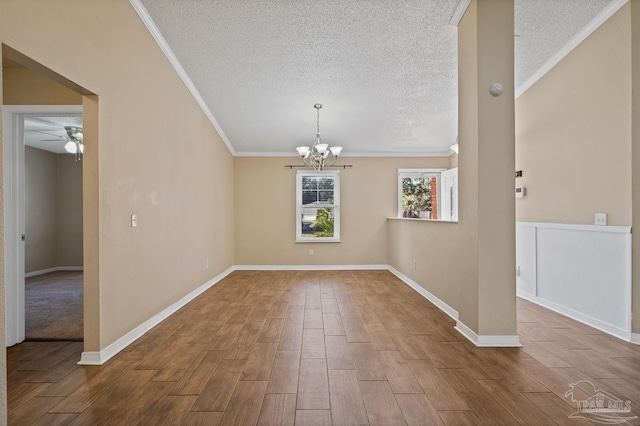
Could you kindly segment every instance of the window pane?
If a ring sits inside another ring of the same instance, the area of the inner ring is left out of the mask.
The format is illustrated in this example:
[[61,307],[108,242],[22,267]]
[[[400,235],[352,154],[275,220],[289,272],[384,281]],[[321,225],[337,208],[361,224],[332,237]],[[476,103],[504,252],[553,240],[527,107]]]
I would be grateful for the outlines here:
[[333,191],[328,191],[322,190],[318,192],[319,196],[319,198],[318,196],[320,202],[325,202],[329,204],[333,204]]
[[317,189],[318,183],[318,181],[317,177],[307,176],[309,177],[302,177],[302,189],[305,190]]
[[334,181],[332,177],[319,177],[318,180],[318,187],[321,189],[333,189],[334,187]]
[[318,196],[317,191],[303,191],[302,194],[302,204],[304,205],[316,202],[318,201]]
[[301,221],[302,219],[302,236],[315,238],[318,237],[334,237],[334,213],[332,207],[303,207]]

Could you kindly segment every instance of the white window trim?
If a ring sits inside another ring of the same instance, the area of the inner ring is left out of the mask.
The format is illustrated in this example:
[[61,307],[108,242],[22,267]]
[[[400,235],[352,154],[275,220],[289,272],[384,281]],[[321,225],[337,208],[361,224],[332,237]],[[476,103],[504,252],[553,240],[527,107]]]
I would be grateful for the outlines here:
[[[402,213],[402,197],[403,193],[402,184],[402,177],[412,176],[419,176],[431,174],[439,174],[448,169],[436,168],[438,169],[424,168],[405,168],[401,169],[398,169],[398,176],[397,183],[398,187],[397,196],[397,218],[403,218]],[[442,183],[440,178],[438,178],[438,194],[441,194]],[[438,218],[442,217],[441,216],[441,209],[442,207],[440,202],[438,202]],[[433,220],[431,219],[413,219],[416,220]]]
[[[339,171],[304,171],[298,170],[296,176],[296,243],[331,243],[340,242],[340,175]],[[302,222],[300,218],[302,214],[302,178],[308,176],[320,176],[323,175],[332,176],[334,179],[334,237],[302,237]]]

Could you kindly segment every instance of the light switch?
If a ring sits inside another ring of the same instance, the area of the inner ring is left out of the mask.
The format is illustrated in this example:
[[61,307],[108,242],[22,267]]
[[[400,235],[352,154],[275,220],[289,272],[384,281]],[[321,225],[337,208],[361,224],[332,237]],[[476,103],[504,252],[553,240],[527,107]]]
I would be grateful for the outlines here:
[[137,214],[133,213],[131,215],[131,227],[135,228],[136,226],[137,228]]
[[605,213],[596,213],[595,216],[595,225],[602,226],[606,226],[607,224],[607,214]]

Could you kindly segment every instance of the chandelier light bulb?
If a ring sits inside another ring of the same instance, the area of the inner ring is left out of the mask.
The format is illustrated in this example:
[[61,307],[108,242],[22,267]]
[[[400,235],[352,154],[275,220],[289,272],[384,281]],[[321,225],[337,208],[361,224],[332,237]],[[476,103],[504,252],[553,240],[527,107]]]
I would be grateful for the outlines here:
[[323,154],[327,151],[328,145],[323,143],[321,144],[317,144],[315,147],[318,153]]

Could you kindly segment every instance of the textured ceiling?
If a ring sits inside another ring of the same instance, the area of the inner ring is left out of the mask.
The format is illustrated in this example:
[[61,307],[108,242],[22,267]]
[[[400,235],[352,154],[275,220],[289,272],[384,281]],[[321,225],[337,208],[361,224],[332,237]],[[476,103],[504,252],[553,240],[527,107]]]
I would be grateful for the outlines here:
[[[193,83],[237,154],[293,154],[296,146],[312,144],[316,128],[315,102],[321,103],[320,128],[325,143],[343,146],[345,155],[411,155],[448,153],[457,135],[457,29],[449,24],[458,0],[379,0],[375,1],[315,0],[242,1],[232,0],[132,0],[142,4]],[[590,23],[612,0],[516,0],[515,13],[516,51],[516,80],[519,86],[531,77],[579,31]]]
[[64,126],[71,126],[82,127],[82,115],[77,115],[60,115],[29,117],[25,117],[24,121],[25,139],[25,144],[32,147],[60,154],[69,154],[63,147],[67,141],[65,138],[67,134]]
[[563,48],[578,33],[612,2],[611,0],[516,0],[514,5],[515,21],[515,75],[516,87],[521,86],[544,65],[547,60]]

